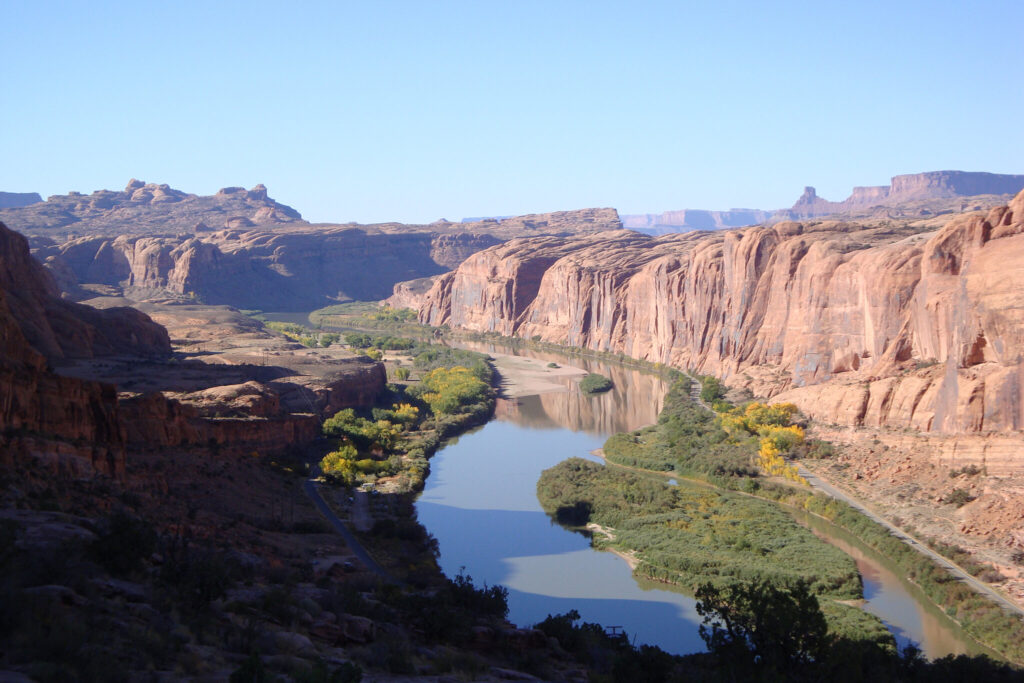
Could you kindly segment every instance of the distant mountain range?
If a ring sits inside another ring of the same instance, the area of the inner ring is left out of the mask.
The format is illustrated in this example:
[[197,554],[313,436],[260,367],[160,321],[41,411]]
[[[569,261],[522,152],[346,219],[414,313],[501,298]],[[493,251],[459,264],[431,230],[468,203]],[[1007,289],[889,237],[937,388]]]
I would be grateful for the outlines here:
[[30,205],[42,201],[42,197],[37,193],[22,193],[0,192],[0,209],[7,208],[16,208]]
[[911,209],[925,216],[938,211],[957,211],[972,208],[955,202],[943,202],[941,206],[925,206],[922,202],[989,195],[1006,196],[1015,194],[1024,188],[1024,175],[1014,175],[957,171],[935,171],[923,173],[892,176],[890,186],[855,187],[846,201],[834,202],[818,197],[814,187],[805,187],[803,195],[788,209],[767,210],[755,209],[731,209],[727,211],[715,211],[688,209],[652,214],[620,215],[624,227],[651,234],[660,234],[693,230],[711,230],[790,220],[798,220],[838,214],[872,215],[880,209],[884,214],[888,208],[900,206]]

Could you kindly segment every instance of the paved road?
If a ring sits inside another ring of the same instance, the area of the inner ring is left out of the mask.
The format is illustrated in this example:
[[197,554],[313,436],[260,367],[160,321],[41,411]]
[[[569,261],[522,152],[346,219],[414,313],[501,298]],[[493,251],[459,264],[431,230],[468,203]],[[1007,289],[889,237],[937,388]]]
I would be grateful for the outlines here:
[[[805,478],[810,486],[853,507],[872,520],[888,529],[893,535],[909,545],[922,554],[930,558],[972,588],[1002,607],[1020,616],[1024,616],[1024,609],[1014,603],[974,577],[947,558],[936,552],[894,525],[884,519],[844,492],[813,474],[797,462],[799,475]],[[700,397],[701,382],[691,374],[686,373],[693,382],[690,390],[691,398],[705,409],[712,410]]]
[[341,536],[355,555],[366,567],[370,571],[386,582],[394,584],[400,583],[374,560],[346,526],[326,503],[321,496],[315,479],[319,474],[319,468],[314,464],[311,468],[311,476],[303,485],[304,491],[321,513]]
[[814,488],[853,507],[872,520],[888,529],[893,535],[909,545],[922,554],[927,556],[975,590],[1004,608],[1020,616],[1024,616],[1024,610],[974,577],[942,555],[936,552],[888,521],[873,512],[858,501],[812,473],[800,464],[798,472]]

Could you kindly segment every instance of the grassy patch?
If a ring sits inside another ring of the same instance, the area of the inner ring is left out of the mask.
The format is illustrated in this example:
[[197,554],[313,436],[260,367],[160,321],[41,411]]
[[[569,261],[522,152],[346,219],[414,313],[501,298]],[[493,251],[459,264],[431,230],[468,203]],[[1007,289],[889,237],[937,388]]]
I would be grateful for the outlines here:
[[585,393],[592,394],[605,392],[610,390],[613,385],[612,381],[608,378],[602,375],[595,373],[589,373],[580,381],[580,389]]
[[797,579],[808,580],[817,594],[839,599],[861,598],[861,581],[853,561],[840,550],[820,540],[777,506],[759,499],[688,484],[671,486],[661,479],[607,467],[574,457],[544,472],[538,484],[538,497],[546,513],[578,525],[589,521],[613,529],[614,540],[594,537],[594,545],[636,552],[641,561],[636,573],[692,589],[705,582],[769,580],[783,585]]

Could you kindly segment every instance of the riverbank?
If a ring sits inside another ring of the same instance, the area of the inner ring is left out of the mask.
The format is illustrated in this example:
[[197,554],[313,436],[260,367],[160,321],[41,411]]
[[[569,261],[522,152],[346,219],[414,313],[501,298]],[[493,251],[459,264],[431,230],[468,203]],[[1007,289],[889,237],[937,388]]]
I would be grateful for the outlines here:
[[498,386],[500,398],[517,398],[525,396],[568,391],[570,382],[586,375],[588,371],[575,366],[561,364],[546,360],[493,352],[490,355],[492,364],[499,377]]
[[[657,427],[614,436],[606,445],[603,454],[612,462],[635,472],[700,480],[717,488],[754,496],[815,514],[857,537],[863,544],[890,559],[909,580],[920,588],[928,600],[985,647],[1010,661],[1021,662],[1024,658],[1020,643],[1024,637],[1024,625],[997,605],[955,580],[944,567],[891,534],[889,529],[840,501],[785,483],[768,480],[739,471],[722,472],[709,461],[693,460],[694,446],[702,443],[704,449],[723,442],[723,435],[712,437],[710,430],[721,429],[706,410],[696,406],[684,381],[673,387],[666,402],[666,417],[661,418]],[[675,441],[679,434],[685,434],[685,448],[678,450]],[[814,452],[825,450],[816,445]]]

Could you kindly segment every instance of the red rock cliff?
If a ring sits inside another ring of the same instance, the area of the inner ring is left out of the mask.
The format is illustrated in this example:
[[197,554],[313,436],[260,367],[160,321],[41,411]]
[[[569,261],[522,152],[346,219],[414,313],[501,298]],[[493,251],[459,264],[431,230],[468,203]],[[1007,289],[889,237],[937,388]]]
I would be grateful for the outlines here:
[[169,351],[167,332],[140,312],[124,309],[101,311],[61,301],[55,295],[55,288],[45,271],[29,254],[27,240],[0,224],[0,413],[0,461],[9,466],[29,460],[43,462],[49,472],[86,477],[98,472],[114,476],[122,472],[124,465],[124,438],[118,413],[116,391],[111,385],[60,376],[49,370],[49,361],[67,357],[89,357],[116,352],[153,354]]
[[470,256],[456,271],[441,276],[423,300],[419,318],[424,322],[526,337],[614,352],[718,375],[763,395],[778,395],[798,402],[807,414],[833,422],[911,427],[926,431],[961,432],[1020,430],[1024,425],[1024,191],[1008,205],[981,216],[958,218],[937,232],[918,234],[911,228],[863,228],[839,223],[788,223],[716,233],[694,233],[651,238],[627,232],[611,232],[583,237],[515,240]]

